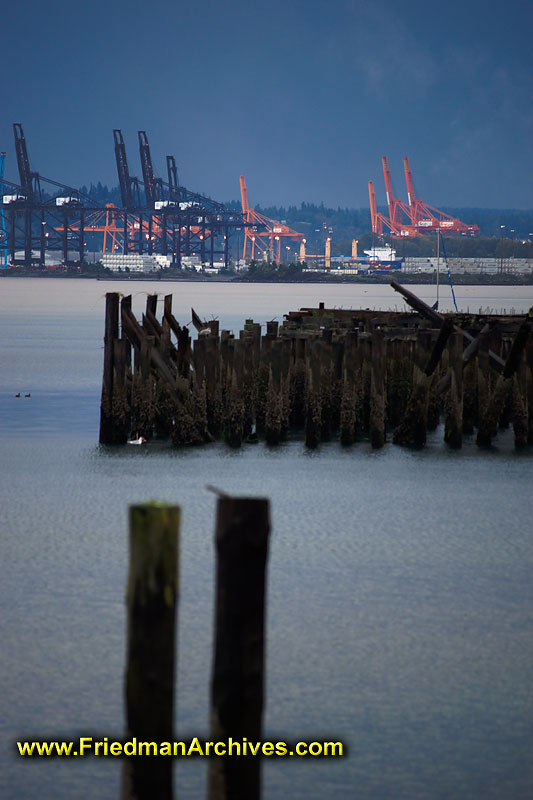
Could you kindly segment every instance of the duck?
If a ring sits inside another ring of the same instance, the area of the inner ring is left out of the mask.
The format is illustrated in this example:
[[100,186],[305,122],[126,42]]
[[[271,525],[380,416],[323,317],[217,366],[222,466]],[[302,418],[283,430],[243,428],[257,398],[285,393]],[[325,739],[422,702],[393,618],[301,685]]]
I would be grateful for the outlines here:
[[31,393],[28,393],[24,395],[26,398],[27,398],[31,397]]
[[21,393],[19,391],[15,396],[16,398],[20,398],[21,397]]

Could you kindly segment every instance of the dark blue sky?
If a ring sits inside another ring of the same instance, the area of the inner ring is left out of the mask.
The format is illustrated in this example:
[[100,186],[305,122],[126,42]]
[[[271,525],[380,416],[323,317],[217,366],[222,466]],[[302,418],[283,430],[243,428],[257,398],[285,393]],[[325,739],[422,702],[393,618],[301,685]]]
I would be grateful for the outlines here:
[[405,198],[401,156],[409,155],[418,195],[435,206],[533,207],[533,5],[515,0],[498,4],[469,0],[442,3],[344,0],[255,3],[234,0],[187,3],[164,0],[94,0],[90,2],[17,0],[4,4],[1,18],[0,149],[7,151],[6,178],[17,179],[11,123],[23,123],[33,170],[75,186],[94,181],[117,185],[111,129],[123,129],[132,174],[140,176],[136,131],[147,130],[156,173],[164,174],[166,153],[175,154],[182,184],[222,201],[239,197],[238,174],[246,175],[251,203],[287,205],[306,201],[352,207],[368,206],[367,181],[375,180],[378,203],[385,203],[380,156],[388,155],[397,194]]

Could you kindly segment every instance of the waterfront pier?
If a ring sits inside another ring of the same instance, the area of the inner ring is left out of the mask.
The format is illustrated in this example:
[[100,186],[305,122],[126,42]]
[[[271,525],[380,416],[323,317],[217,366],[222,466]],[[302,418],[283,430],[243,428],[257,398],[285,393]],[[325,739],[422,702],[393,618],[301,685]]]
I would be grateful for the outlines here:
[[489,446],[500,428],[512,425],[517,449],[533,443],[533,309],[526,315],[440,314],[393,280],[392,285],[413,309],[405,312],[319,308],[305,308],[285,314],[284,323],[266,322],[266,330],[249,318],[238,335],[219,329],[218,320],[205,321],[192,309],[192,322],[199,335],[193,342],[188,326],[178,323],[172,312],[172,295],[164,296],[161,317],[157,317],[158,295],[150,295],[140,322],[132,312],[131,298],[108,292],[106,304],[100,434],[101,444],[125,444],[130,438],[151,440],[154,436],[170,438],[174,445],[197,445],[223,438],[233,448],[262,439],[271,446],[279,443],[290,434],[300,432],[309,448],[336,437],[344,447],[365,438],[377,449],[387,441],[406,446],[424,446],[427,433],[444,420],[444,438],[449,447],[460,448],[465,434],[475,434],[478,445]]

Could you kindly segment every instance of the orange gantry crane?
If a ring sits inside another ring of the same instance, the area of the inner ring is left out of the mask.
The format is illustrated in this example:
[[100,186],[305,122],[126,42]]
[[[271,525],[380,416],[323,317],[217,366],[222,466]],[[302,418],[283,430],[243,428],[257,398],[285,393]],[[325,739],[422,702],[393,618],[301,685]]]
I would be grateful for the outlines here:
[[265,259],[279,263],[281,262],[282,240],[290,239],[296,242],[304,241],[304,235],[292,229],[285,224],[271,219],[257,212],[249,206],[245,177],[240,175],[240,184],[242,211],[245,223],[245,230],[242,259]]
[[386,156],[382,156],[382,162],[389,218],[377,211],[374,186],[371,180],[368,184],[370,208],[373,234],[382,235],[386,227],[392,236],[410,237],[437,231],[444,233],[476,235],[481,231],[477,225],[465,223],[433,207],[426,204],[420,199],[416,197],[413,178],[408,157],[404,157],[403,161],[408,201],[407,205],[393,194],[391,175]]

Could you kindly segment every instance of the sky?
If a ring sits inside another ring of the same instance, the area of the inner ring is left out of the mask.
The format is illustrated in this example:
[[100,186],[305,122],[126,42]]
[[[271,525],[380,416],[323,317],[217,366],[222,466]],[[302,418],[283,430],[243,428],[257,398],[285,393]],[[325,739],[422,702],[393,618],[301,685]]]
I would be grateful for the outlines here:
[[156,174],[166,175],[166,154],[175,155],[182,185],[223,202],[239,198],[239,174],[245,174],[251,205],[300,205],[301,201],[351,208],[368,207],[368,180],[374,180],[378,205],[386,203],[380,157],[387,154],[397,195],[406,200],[402,156],[409,156],[418,197],[435,207],[533,208],[533,4],[515,0],[497,4],[475,0],[449,0],[445,3],[343,0],[204,1],[196,3],[167,0],[94,0],[90,2],[20,0],[4,4],[1,17],[0,150],[6,151],[6,178],[18,182],[12,128],[14,121],[23,124],[32,171],[76,187],[98,181],[117,186],[112,128],[122,129],[132,175],[141,176],[136,132],[146,130]]

